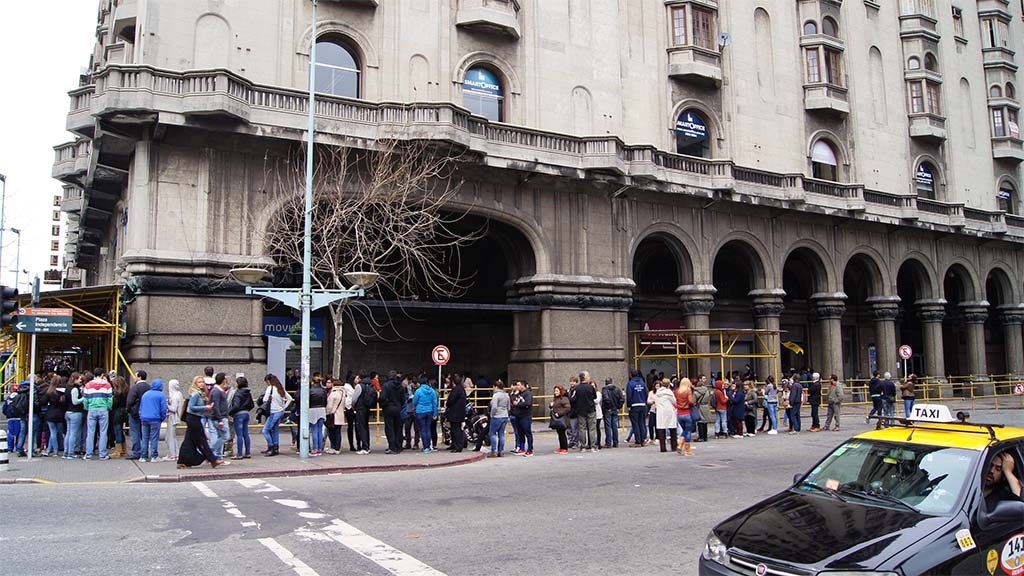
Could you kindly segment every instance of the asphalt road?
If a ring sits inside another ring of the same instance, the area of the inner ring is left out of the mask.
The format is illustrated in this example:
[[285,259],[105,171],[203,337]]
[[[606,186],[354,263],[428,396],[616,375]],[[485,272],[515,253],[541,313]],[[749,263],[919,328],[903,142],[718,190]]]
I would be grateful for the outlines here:
[[[394,473],[156,485],[22,485],[2,487],[3,511],[0,515],[0,545],[6,552],[2,574],[23,575],[199,574],[410,575],[684,574],[693,574],[707,531],[723,518],[790,485],[793,475],[806,469],[845,438],[866,428],[862,421],[844,423],[844,432],[770,436],[696,444],[693,458],[661,453],[656,448],[604,450],[597,454],[553,455],[554,437],[539,434],[537,455],[531,458],[508,456],[455,468]],[[978,413],[977,420],[1024,424],[1024,411],[1002,412],[997,416]]]

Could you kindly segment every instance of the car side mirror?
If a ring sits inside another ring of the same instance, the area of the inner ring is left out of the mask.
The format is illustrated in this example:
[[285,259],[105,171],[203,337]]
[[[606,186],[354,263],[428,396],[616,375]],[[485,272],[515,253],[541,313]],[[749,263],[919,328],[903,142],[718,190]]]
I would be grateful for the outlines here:
[[993,510],[982,514],[981,517],[985,525],[1001,524],[1006,523],[1014,523],[1019,525],[1024,516],[1024,502],[1020,501],[1000,501],[995,505]]
[[803,473],[798,473],[794,475],[793,480],[793,484],[796,484],[800,482],[803,477]]

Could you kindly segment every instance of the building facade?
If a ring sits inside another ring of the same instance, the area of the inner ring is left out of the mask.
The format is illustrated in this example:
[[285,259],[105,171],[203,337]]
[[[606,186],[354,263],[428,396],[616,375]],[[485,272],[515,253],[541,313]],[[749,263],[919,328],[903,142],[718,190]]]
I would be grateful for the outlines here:
[[[344,367],[419,370],[437,342],[453,349],[453,367],[491,376],[504,373],[549,387],[581,369],[620,378],[634,357],[628,331],[646,327],[735,327],[781,329],[788,347],[777,362],[784,368],[807,366],[848,378],[897,368],[897,345],[913,345],[912,371],[933,376],[1024,373],[1024,238],[1019,167],[1024,155],[1019,119],[1017,50],[1024,44],[1021,4],[1014,0],[319,0],[316,74],[318,143],[364,148],[381,138],[438,140],[465,150],[457,208],[488,224],[488,235],[464,255],[476,266],[475,286],[460,303],[418,304],[416,318],[401,321],[401,339],[346,342]],[[67,184],[61,208],[68,213],[67,281],[91,284],[124,283],[130,294],[126,351],[130,362],[183,376],[208,363],[257,374],[266,369],[268,348],[264,318],[281,314],[243,296],[226,272],[238,265],[272,265],[257,233],[282,194],[267,176],[304,138],[312,7],[310,0],[262,0],[171,3],[154,0],[101,0],[90,68],[73,91],[67,123],[77,140],[57,147],[54,176]],[[761,359],[756,368],[762,377],[780,367]],[[709,371],[703,360],[687,371]]]

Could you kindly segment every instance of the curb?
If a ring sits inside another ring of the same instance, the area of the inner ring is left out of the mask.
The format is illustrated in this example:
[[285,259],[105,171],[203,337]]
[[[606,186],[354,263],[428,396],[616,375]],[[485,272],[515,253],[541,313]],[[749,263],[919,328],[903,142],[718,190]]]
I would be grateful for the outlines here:
[[[236,471],[215,471],[181,475],[151,475],[126,481],[126,483],[172,483],[253,478],[272,478],[318,476],[334,474],[351,474],[416,470],[451,467],[473,463],[484,459],[486,454],[482,452],[470,457],[448,462],[400,464],[375,466],[342,466],[312,469],[299,469]],[[34,479],[18,479],[30,483],[39,482]]]

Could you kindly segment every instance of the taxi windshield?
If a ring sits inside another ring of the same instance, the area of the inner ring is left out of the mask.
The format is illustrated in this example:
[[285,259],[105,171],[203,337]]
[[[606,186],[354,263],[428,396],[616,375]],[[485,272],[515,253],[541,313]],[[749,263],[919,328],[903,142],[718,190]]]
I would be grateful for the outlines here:
[[925,514],[948,515],[957,502],[977,458],[977,452],[966,449],[869,441],[853,439],[838,448],[806,476],[795,489],[825,493],[845,501],[852,500],[873,505],[904,508]]

